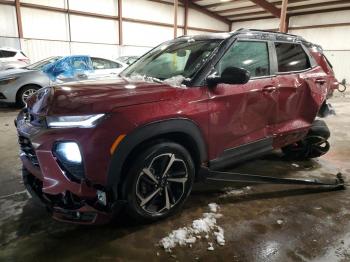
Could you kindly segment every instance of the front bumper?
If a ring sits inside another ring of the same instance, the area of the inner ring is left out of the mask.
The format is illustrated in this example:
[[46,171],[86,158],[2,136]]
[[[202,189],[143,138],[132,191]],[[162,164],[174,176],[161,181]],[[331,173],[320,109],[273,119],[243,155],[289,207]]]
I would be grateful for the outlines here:
[[[51,150],[41,148],[38,143],[43,136],[45,140],[51,143],[47,138],[48,134],[39,127],[34,126],[26,122],[19,116],[15,122],[17,127],[19,142],[21,149],[20,158],[23,165],[23,178],[25,186],[31,195],[40,202],[45,205],[55,219],[62,221],[83,224],[101,224],[108,223],[121,206],[118,201],[113,201],[113,198],[104,187],[99,184],[93,184],[90,180],[84,179],[78,182],[68,178],[57,162]],[[106,203],[101,203],[99,196],[103,191],[108,196]]]
[[27,190],[36,202],[45,207],[52,215],[54,219],[64,222],[83,224],[104,224],[109,222],[113,216],[113,212],[106,211],[101,205],[98,209],[99,204],[98,203],[97,197],[93,198],[81,198],[69,191],[60,194],[54,195],[43,192],[43,181],[37,175],[40,173],[35,171],[36,175],[34,175],[25,167],[28,167],[28,160],[21,158],[23,163],[23,169],[22,173],[24,184]]

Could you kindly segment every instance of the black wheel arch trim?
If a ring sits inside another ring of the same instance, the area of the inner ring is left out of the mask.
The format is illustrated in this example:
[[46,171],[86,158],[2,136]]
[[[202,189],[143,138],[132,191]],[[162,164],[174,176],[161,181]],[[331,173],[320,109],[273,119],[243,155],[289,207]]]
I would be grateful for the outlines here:
[[146,141],[165,135],[173,133],[182,133],[192,138],[196,145],[200,160],[201,163],[207,161],[208,155],[205,141],[202,133],[198,125],[192,120],[185,118],[175,118],[173,119],[161,120],[138,127],[126,136],[120,143],[111,158],[111,162],[107,174],[107,187],[113,190],[114,196],[119,198],[119,193],[118,191],[121,180],[124,165],[128,157],[137,146]]

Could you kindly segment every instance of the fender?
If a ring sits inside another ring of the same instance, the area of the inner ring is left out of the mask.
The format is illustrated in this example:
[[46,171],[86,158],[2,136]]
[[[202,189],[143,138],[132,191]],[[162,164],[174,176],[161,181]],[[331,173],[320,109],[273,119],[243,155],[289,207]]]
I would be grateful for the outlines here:
[[177,118],[175,119],[170,119],[153,122],[137,128],[126,136],[121,142],[112,156],[107,179],[107,187],[113,190],[114,196],[118,196],[118,187],[121,181],[122,171],[123,166],[130,153],[141,143],[153,138],[171,133],[182,133],[191,137],[195,143],[197,147],[201,163],[207,160],[208,156],[205,141],[198,125],[192,120],[184,118]]

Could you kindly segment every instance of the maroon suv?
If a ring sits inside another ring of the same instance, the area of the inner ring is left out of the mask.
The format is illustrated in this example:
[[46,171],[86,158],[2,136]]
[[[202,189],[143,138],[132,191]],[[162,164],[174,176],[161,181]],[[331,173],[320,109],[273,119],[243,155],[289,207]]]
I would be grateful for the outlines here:
[[56,219],[79,223],[106,223],[122,206],[134,219],[153,220],[165,217],[179,209],[191,192],[192,184],[209,170],[219,170],[234,164],[281,148],[287,155],[302,158],[317,157],[327,152],[329,131],[323,121],[315,120],[317,115],[323,115],[327,109],[326,100],[337,86],[332,68],[319,46],[310,43],[298,36],[254,30],[240,30],[231,33],[179,38],[162,44],[150,51],[121,73],[119,80],[87,81],[41,89],[29,99],[26,107],[19,115],[16,121],[23,165],[23,179],[28,190],[45,204]]

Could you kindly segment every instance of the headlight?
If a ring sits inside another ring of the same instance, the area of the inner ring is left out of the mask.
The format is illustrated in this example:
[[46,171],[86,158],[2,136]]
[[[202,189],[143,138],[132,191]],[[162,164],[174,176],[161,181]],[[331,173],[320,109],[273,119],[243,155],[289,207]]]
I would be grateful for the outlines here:
[[53,128],[71,128],[75,127],[82,128],[90,128],[94,127],[102,120],[105,115],[106,114],[97,114],[93,115],[71,116],[47,116],[46,120],[48,127]]
[[74,142],[57,142],[54,147],[53,150],[54,155],[57,157],[57,161],[61,167],[66,173],[67,176],[74,181],[78,180],[79,181],[83,179],[84,177],[84,171],[82,157],[78,144]]
[[11,77],[4,79],[0,79],[0,85],[7,85],[17,80],[19,77]]

